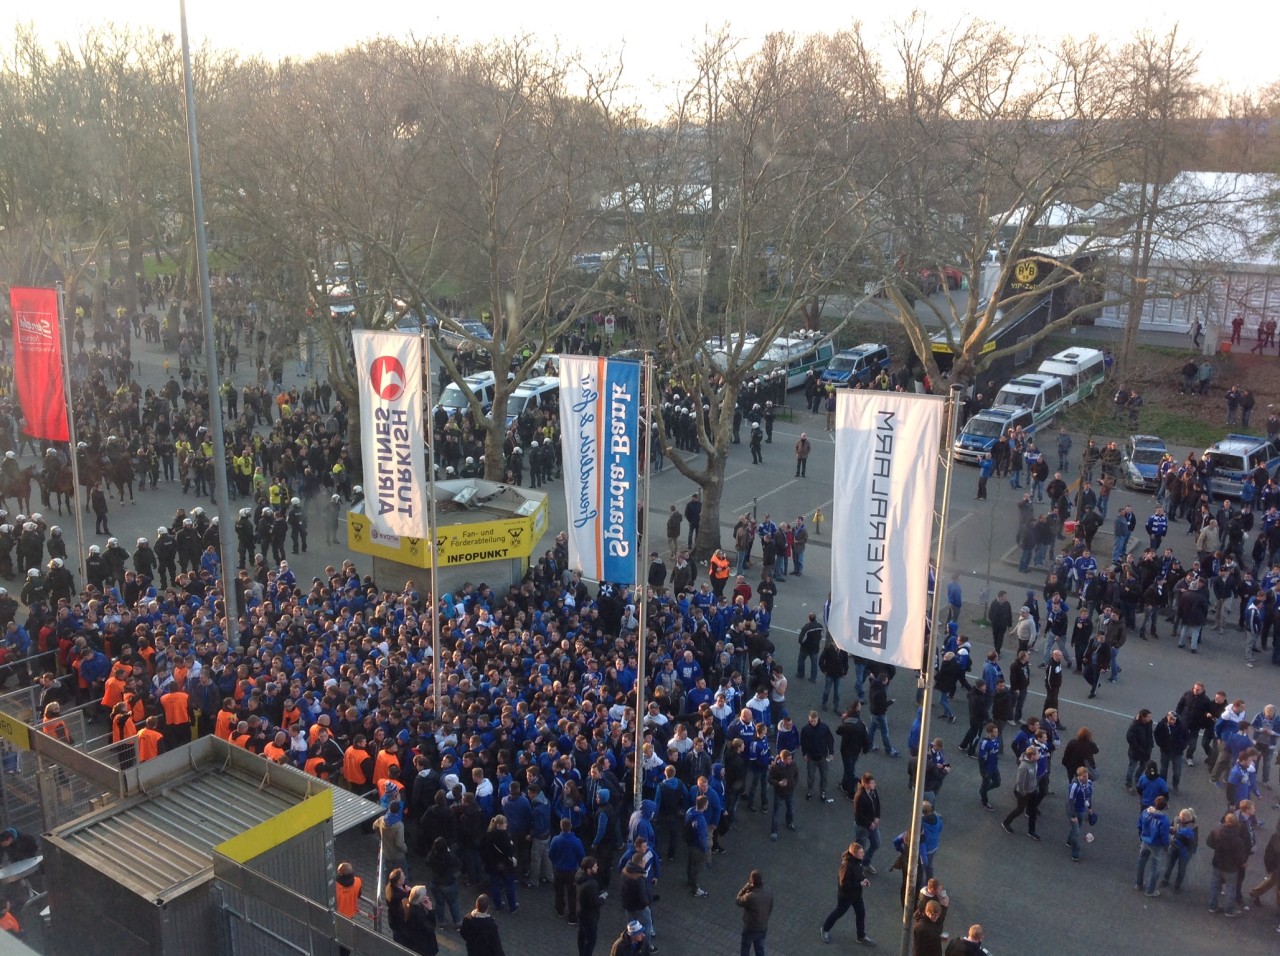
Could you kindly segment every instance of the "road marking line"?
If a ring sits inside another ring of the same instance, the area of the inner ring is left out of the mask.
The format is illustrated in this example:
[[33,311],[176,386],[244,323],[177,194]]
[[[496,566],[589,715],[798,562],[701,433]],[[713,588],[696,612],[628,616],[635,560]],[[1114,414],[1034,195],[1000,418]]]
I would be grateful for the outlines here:
[[743,511],[749,508],[754,504],[758,504],[759,500],[775,494],[789,487],[798,483],[800,479],[794,478],[772,489],[754,497],[754,499],[744,504],[732,506],[729,511],[734,512]]

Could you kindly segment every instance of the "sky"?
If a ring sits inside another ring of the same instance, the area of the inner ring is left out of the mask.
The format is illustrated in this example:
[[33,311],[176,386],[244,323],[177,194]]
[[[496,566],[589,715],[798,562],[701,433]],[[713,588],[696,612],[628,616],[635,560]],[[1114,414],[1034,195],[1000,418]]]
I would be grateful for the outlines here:
[[[729,0],[646,0],[640,3],[565,3],[560,0],[491,0],[438,3],[409,0],[187,0],[191,41],[275,59],[341,49],[361,40],[382,35],[406,37],[442,34],[469,41],[529,34],[548,44],[581,51],[588,60],[620,57],[630,84],[669,84],[684,74],[697,39],[726,25],[748,47],[770,32],[831,32],[850,25],[855,8],[842,3]],[[1280,5],[1262,2],[1245,14],[1241,7],[1223,8],[1211,3],[1142,4],[1112,0],[1080,0],[1068,5],[998,1],[967,7],[938,0],[918,0],[914,5],[939,32],[973,16],[1004,26],[1016,34],[1055,42],[1061,35],[1096,33],[1104,39],[1123,39],[1144,28],[1162,35],[1177,22],[1181,35],[1201,50],[1202,79],[1239,91],[1266,86],[1280,79],[1280,65],[1273,56],[1274,38],[1280,25]],[[41,39],[72,41],[89,26],[110,21],[177,33],[179,0],[41,0],[21,6],[20,20],[34,24]],[[873,6],[863,22],[874,34],[890,16],[904,16],[911,8],[905,3],[882,15]],[[1047,17],[1053,9],[1070,10],[1073,19]],[[652,89],[639,98],[652,101]]]

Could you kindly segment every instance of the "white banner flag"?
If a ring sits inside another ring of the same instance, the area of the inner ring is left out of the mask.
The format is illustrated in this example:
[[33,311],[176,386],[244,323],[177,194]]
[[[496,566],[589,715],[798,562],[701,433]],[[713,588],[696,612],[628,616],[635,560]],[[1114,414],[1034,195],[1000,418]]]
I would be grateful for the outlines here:
[[931,537],[940,436],[945,410],[945,399],[871,390],[841,390],[837,394],[835,441],[835,493],[832,509],[832,592],[829,627],[837,644],[851,654],[912,669],[920,669],[924,656]]
[[570,567],[589,579],[629,585],[637,582],[638,506],[640,439],[639,422],[641,368],[638,362],[562,354],[559,366],[561,429]]
[[354,358],[359,388],[359,409],[365,498],[364,507],[376,531],[407,538],[426,538],[428,529],[423,418],[424,409],[422,340],[416,333],[353,331]]

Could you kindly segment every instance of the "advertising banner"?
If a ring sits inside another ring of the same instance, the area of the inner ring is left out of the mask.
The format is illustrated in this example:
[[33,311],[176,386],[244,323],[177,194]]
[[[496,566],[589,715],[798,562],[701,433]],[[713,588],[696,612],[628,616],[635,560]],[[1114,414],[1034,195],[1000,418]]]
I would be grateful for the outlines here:
[[639,455],[640,367],[639,363],[573,355],[560,356],[560,402],[565,494],[568,516],[569,564],[587,579],[634,585],[637,581]]
[[378,531],[401,537],[426,538],[428,505],[425,461],[422,339],[414,333],[353,331],[353,346],[360,397],[359,408],[366,513]]
[[939,444],[945,411],[945,399],[875,390],[841,390],[837,394],[835,441],[835,490],[832,511],[832,574],[829,628],[837,644],[851,654],[916,670],[922,666],[925,650],[925,629],[929,611],[928,582]]
[[23,430],[34,438],[56,441],[69,441],[62,363],[62,352],[57,293],[55,289],[12,287],[11,294],[14,340],[14,373],[15,389],[26,423]]

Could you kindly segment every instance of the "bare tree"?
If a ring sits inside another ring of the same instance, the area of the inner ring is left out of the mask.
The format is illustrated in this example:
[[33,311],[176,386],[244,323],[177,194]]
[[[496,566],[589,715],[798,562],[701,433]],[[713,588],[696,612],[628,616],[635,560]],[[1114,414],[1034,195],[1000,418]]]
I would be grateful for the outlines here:
[[852,188],[856,117],[843,94],[848,84],[820,38],[769,37],[757,53],[741,57],[732,38],[724,33],[710,38],[696,56],[697,75],[663,124],[615,138],[620,193],[635,199],[620,205],[627,237],[665,263],[671,282],[658,284],[654,319],[641,325],[644,341],[663,356],[672,388],[695,397],[704,414],[695,415],[700,454],[692,455],[664,448],[678,470],[701,488],[702,516],[695,550],[702,556],[721,545],[720,510],[735,407],[742,387],[782,331],[805,322],[804,306],[820,300],[857,245],[848,234],[862,197]]

